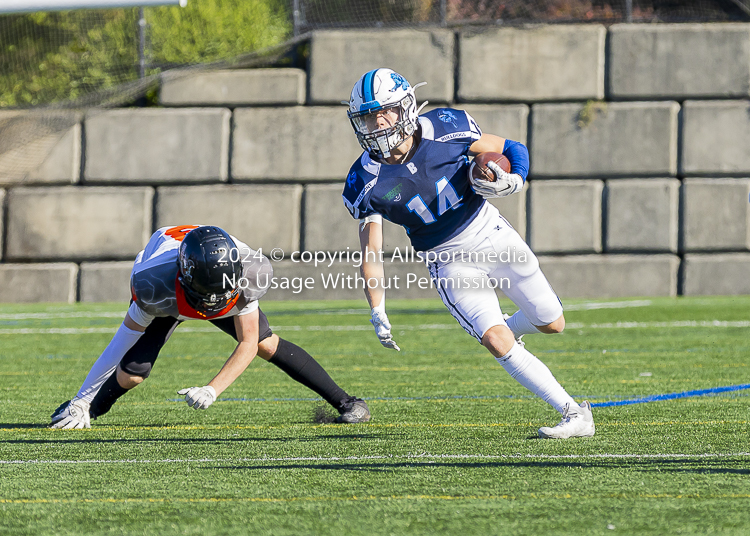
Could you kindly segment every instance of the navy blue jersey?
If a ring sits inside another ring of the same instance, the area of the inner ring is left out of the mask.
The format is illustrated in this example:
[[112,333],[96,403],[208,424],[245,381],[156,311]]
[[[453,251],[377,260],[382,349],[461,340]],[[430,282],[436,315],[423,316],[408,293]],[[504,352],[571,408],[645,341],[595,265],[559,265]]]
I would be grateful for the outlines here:
[[378,213],[388,220],[404,227],[416,251],[424,251],[435,247],[459,234],[474,219],[485,200],[471,189],[467,174],[469,147],[481,137],[481,131],[469,114],[461,110],[444,108],[431,111],[419,117],[421,140],[411,159],[405,164],[385,164],[372,160],[366,151],[351,167],[343,193],[344,202],[353,217],[359,219]]

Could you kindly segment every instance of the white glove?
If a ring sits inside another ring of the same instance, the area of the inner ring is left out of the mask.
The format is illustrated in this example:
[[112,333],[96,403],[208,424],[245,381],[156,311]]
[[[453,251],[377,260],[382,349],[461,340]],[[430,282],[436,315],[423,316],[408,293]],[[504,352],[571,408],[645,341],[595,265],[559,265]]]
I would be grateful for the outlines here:
[[484,198],[495,198],[508,196],[521,190],[524,183],[523,179],[520,175],[506,172],[501,169],[497,163],[491,161],[487,163],[487,168],[490,169],[495,176],[496,180],[492,182],[486,180],[473,178],[472,168],[476,163],[472,162],[469,172],[470,180],[473,190]]
[[64,403],[52,413],[50,428],[57,429],[77,429],[90,428],[90,415],[89,413],[90,403],[76,397],[75,397],[66,404]]
[[188,405],[196,409],[206,409],[215,401],[217,396],[215,389],[211,386],[206,386],[200,387],[185,388],[178,391],[178,395],[185,395],[185,399]]
[[385,311],[385,307],[382,305],[375,307],[371,310],[371,322],[373,325],[380,342],[384,347],[400,351],[399,347],[392,338],[391,331],[391,325]]

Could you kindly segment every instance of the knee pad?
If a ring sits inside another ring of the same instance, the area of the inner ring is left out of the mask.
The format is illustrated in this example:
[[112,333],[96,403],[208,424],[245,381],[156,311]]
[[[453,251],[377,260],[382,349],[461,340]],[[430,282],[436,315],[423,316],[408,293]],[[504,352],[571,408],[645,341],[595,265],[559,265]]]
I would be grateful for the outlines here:
[[120,367],[122,371],[134,376],[139,376],[145,379],[149,377],[152,369],[152,363],[148,362],[141,363],[139,362],[129,362],[127,363],[121,363]]

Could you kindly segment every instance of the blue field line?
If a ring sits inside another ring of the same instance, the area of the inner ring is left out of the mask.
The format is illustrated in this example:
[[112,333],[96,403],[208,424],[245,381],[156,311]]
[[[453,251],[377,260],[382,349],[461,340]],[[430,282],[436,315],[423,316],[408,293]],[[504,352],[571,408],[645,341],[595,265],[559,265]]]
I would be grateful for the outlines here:
[[[723,393],[750,389],[750,384],[742,384],[707,389],[686,391],[682,392],[647,396],[635,398],[627,398],[615,396],[599,396],[591,395],[585,396],[575,395],[576,398],[600,399],[605,397],[609,401],[592,403],[591,407],[608,407],[628,405],[701,396],[709,396]],[[373,401],[405,401],[428,400],[470,400],[493,399],[536,399],[535,395],[502,395],[480,396],[455,395],[453,396],[391,397],[368,397],[364,400]],[[219,398],[218,401],[257,402],[275,402],[322,401],[322,398]],[[166,400],[172,402],[183,402],[183,398]]]
[[660,401],[677,399],[689,397],[704,396],[713,395],[726,392],[750,389],[750,384],[725,386],[708,389],[686,391],[682,392],[649,396],[638,398],[625,399],[617,401],[612,401],[596,403],[591,404],[592,407],[606,407],[619,406]]

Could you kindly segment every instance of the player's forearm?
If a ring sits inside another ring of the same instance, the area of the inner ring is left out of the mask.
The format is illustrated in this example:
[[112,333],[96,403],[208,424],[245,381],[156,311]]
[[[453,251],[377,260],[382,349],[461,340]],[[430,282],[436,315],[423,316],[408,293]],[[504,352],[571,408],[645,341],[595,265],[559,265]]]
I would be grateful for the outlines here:
[[257,343],[247,342],[240,342],[235,349],[218,374],[207,384],[215,389],[217,396],[229,387],[244,371],[249,365],[257,354],[258,348]]
[[383,263],[379,262],[370,262],[361,264],[360,272],[365,282],[364,291],[371,309],[379,305],[383,302],[385,291],[381,286],[385,277]]

